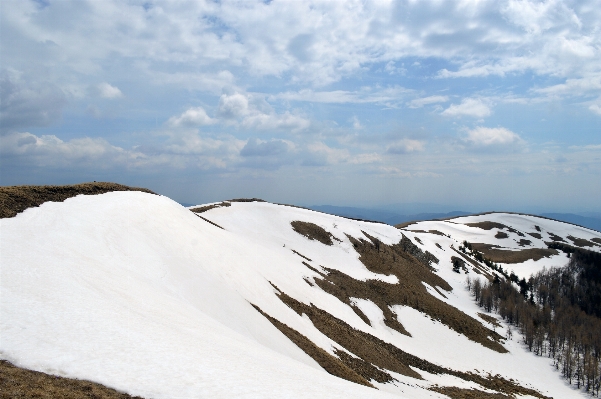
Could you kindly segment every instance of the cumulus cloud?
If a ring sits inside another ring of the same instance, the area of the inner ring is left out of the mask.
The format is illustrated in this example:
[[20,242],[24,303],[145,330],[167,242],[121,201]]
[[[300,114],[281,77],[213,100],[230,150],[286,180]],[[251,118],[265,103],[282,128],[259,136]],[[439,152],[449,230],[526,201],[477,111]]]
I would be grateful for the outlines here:
[[212,124],[216,122],[214,119],[209,117],[206,112],[202,107],[193,107],[183,112],[181,115],[172,117],[168,120],[167,125],[173,127],[195,127]]
[[47,135],[37,136],[27,132],[20,132],[4,135],[0,138],[2,155],[8,157],[19,156],[32,162],[37,166],[64,166],[77,164],[89,166],[93,165],[100,168],[107,168],[118,164],[122,166],[130,161],[134,162],[141,161],[147,157],[143,154],[135,151],[128,151],[113,145],[101,138],[80,138],[64,141],[53,135]]
[[468,116],[480,118],[486,117],[490,115],[491,111],[489,107],[481,99],[471,98],[466,98],[459,104],[452,104],[446,109],[442,113],[442,115],[447,116],[453,117],[462,116]]
[[98,84],[96,87],[97,92],[100,97],[108,99],[113,99],[123,97],[123,95],[120,89],[105,82]]
[[393,154],[403,154],[415,152],[420,152],[424,150],[425,142],[417,140],[407,139],[403,139],[392,144],[387,148],[387,152]]
[[415,99],[409,102],[408,105],[411,108],[420,108],[426,105],[440,103],[449,101],[447,96],[441,96],[437,95],[435,96],[431,96],[420,98]]
[[291,142],[275,139],[268,141],[264,141],[254,138],[250,138],[240,152],[240,155],[244,157],[258,157],[275,156],[287,153],[293,146]]
[[218,116],[226,122],[235,123],[247,128],[251,128],[259,130],[285,130],[295,132],[305,129],[310,126],[310,121],[302,116],[296,115],[288,111],[280,114],[276,113],[263,99],[254,98],[249,95],[239,93],[235,93],[230,95],[226,94],[221,95],[218,106]]
[[591,104],[588,109],[595,113],[599,115],[601,115],[601,105],[597,104]]
[[501,127],[497,128],[475,127],[477,128],[467,130],[465,140],[469,143],[475,146],[504,146],[514,144],[519,144],[524,142],[519,135],[505,128]]

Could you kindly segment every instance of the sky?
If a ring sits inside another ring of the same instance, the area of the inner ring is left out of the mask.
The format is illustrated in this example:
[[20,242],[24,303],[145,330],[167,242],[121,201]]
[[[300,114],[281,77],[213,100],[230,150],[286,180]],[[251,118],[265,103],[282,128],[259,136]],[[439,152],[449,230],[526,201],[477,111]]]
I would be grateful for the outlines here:
[[90,181],[110,181],[146,187],[184,203],[196,204],[242,197],[259,197],[273,202],[371,207],[411,203],[442,204],[452,210],[601,211],[601,7],[598,1],[256,1],[171,1],[1,0],[0,11],[0,185],[43,184],[69,184]]

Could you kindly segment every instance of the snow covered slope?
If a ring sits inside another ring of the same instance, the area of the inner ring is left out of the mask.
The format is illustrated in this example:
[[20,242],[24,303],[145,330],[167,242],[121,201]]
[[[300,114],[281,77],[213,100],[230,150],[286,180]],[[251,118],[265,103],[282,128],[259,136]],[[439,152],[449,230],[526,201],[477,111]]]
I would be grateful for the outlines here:
[[[516,336],[506,340],[503,323],[493,331],[464,288],[464,276],[452,272],[451,257],[462,240],[499,245],[496,231],[466,225],[486,221],[501,223],[525,234],[540,231],[542,239],[527,238],[542,248],[549,232],[567,241],[575,237],[595,244],[600,234],[559,222],[500,214],[461,218],[443,222],[422,222],[402,230],[387,225],[355,221],[303,209],[261,202],[233,202],[196,214],[165,197],[139,192],[114,192],[93,196],[78,196],[61,203],[47,203],[0,222],[0,357],[25,368],[98,382],[131,394],[152,398],[254,398],[277,397],[301,398],[330,397],[361,398],[445,398],[445,387],[512,394],[518,397],[580,397],[580,393],[562,381],[547,359],[525,352]],[[561,252],[549,258],[514,265],[516,273],[538,268],[542,263],[562,265],[567,260]],[[520,249],[518,234],[508,230],[505,248]]]

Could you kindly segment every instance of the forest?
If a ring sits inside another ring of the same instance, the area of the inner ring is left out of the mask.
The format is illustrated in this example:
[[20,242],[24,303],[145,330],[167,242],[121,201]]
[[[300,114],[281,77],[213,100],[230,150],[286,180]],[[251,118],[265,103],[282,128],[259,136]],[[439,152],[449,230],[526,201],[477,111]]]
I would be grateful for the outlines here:
[[[526,279],[519,280],[514,273],[509,274],[500,267],[486,259],[481,260],[500,273],[494,277],[484,281],[467,277],[466,284],[479,306],[488,312],[495,312],[522,335],[524,344],[528,350],[539,356],[546,356],[552,359],[555,366],[569,383],[573,384],[594,396],[599,396],[601,379],[601,254],[559,243],[548,243],[549,247],[561,250],[570,257],[566,266],[544,269]],[[472,250],[469,242],[465,242],[461,250],[477,258],[483,258],[483,254]],[[512,338],[512,330],[510,326],[507,333],[508,340]]]

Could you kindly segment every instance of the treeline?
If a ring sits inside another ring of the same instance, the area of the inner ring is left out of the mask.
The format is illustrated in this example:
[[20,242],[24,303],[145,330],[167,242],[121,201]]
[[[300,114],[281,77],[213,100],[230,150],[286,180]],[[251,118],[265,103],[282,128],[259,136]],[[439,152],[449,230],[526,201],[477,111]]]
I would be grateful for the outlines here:
[[[473,280],[467,278],[468,289],[472,292],[478,304],[488,312],[496,312],[523,335],[525,346],[537,355],[552,358],[556,367],[570,384],[574,384],[595,396],[599,396],[601,379],[601,254],[567,246],[557,247],[572,256],[566,267],[558,268],[544,269],[529,278],[520,280],[513,273],[508,276],[504,273],[489,281]],[[507,336],[511,338],[511,327]]]

